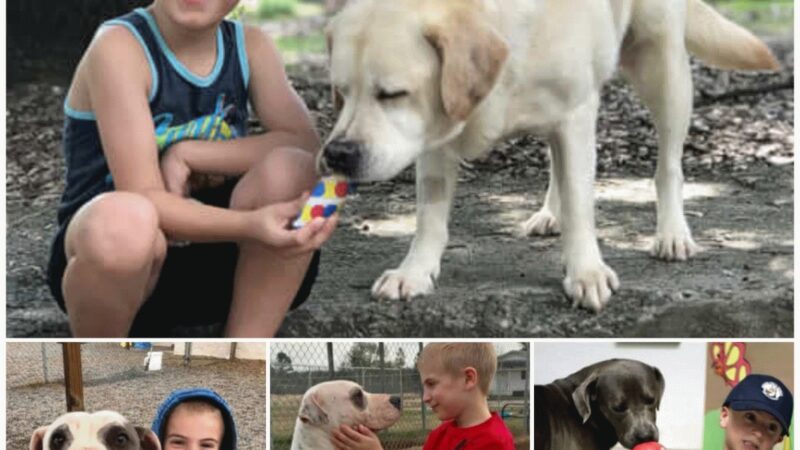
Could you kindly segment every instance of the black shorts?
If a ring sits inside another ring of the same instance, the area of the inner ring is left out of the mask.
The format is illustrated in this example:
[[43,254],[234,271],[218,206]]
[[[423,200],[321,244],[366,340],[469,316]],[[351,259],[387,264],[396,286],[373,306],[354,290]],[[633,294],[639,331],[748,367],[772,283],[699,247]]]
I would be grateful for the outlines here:
[[[170,246],[155,289],[136,315],[131,331],[132,335],[154,337],[171,335],[177,326],[191,327],[226,323],[232,298],[234,274],[238,257],[238,246],[234,243],[216,243],[191,244],[183,247]],[[47,273],[48,285],[59,308],[66,312],[61,285],[67,262],[65,252],[64,241],[69,219],[59,229],[52,243]],[[194,197],[206,204],[227,208],[236,180],[231,180],[221,187],[197,192]],[[313,284],[317,277],[320,255],[318,250],[314,255],[290,309],[298,308],[308,297]]]

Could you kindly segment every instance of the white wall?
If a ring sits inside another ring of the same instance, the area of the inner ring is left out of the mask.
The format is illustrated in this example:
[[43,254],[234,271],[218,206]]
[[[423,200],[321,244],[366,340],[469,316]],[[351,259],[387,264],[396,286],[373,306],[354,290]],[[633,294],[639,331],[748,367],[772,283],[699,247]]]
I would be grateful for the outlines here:
[[[223,342],[192,342],[191,354],[198,356],[207,356],[219,358],[228,359],[231,351],[231,344]],[[243,359],[266,360],[266,343],[237,343],[236,350],[236,358]],[[183,355],[185,351],[185,343],[175,343],[173,353],[177,355]]]
[[499,369],[495,375],[490,386],[490,391],[492,394],[503,395],[510,395],[515,391],[524,391],[527,380],[522,380],[522,373],[524,369],[515,369]]
[[625,358],[638,360],[656,367],[661,371],[665,379],[665,391],[658,414],[657,422],[659,427],[661,443],[669,449],[698,449],[702,446],[706,345],[699,342],[669,343],[630,343],[596,342],[553,343],[543,342],[534,344],[533,355],[534,384],[546,384],[575,372],[585,366],[611,358]]
[[240,359],[261,360],[266,360],[266,343],[238,343],[236,349],[236,358]]

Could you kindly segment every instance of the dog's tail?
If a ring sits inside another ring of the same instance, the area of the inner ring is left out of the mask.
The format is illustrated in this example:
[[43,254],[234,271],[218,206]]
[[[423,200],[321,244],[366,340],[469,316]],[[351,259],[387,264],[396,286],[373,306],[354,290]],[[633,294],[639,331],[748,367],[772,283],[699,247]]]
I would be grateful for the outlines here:
[[688,51],[708,64],[724,69],[765,70],[774,70],[779,69],[780,65],[767,46],[758,38],[749,31],[725,18],[701,0],[687,0],[687,19],[685,40]]

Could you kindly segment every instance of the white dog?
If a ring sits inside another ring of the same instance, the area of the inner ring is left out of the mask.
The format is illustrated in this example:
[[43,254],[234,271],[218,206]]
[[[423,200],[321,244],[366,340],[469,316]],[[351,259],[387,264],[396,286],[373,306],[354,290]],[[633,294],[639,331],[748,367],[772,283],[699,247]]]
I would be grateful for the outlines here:
[[372,295],[381,298],[410,298],[431,293],[440,271],[440,260],[448,239],[448,220],[460,159],[478,157],[500,139],[519,132],[536,132],[549,140],[551,155],[550,182],[543,207],[522,225],[526,234],[563,234],[564,289],[576,304],[599,312],[619,285],[616,273],[604,263],[596,238],[594,214],[595,131],[601,85],[620,67],[650,110],[658,133],[659,156],[655,178],[657,193],[657,222],[653,254],[665,260],[686,260],[698,250],[683,213],[681,156],[692,107],[692,83],[687,50],[710,64],[724,68],[775,69],[778,64],[766,46],[747,31],[723,18],[700,0],[353,0],[329,23],[328,36],[331,52],[331,83],[342,103],[340,115],[318,162],[320,171],[337,171],[360,181],[389,179],[416,160],[417,172],[417,232],[408,254],[397,269],[387,271],[373,284]]
[[291,450],[325,450],[334,448],[331,439],[331,431],[342,425],[363,425],[374,431],[378,431],[393,425],[401,416],[401,398],[384,394],[369,394],[358,384],[348,381],[330,381],[315,385],[304,394],[297,418],[291,445]]
[[86,449],[109,450],[162,450],[157,436],[151,430],[138,426],[134,426],[123,416],[116,412],[110,411],[100,411],[95,413],[73,412],[62,415],[49,425],[40,427],[33,433],[29,446],[30,450],[73,450]]

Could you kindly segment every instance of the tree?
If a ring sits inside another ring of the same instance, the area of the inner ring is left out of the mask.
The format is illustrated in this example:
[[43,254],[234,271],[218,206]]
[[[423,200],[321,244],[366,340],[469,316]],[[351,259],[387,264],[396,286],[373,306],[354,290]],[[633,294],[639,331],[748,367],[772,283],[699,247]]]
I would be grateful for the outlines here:
[[406,356],[402,347],[398,347],[392,366],[393,367],[399,368],[403,368],[405,365]]
[[276,360],[274,364],[274,368],[276,372],[283,373],[288,373],[293,372],[292,361],[290,357],[284,352],[279,352],[276,356]]
[[349,351],[346,366],[349,367],[380,367],[380,358],[378,352],[378,343],[366,343],[360,342],[353,344]]

